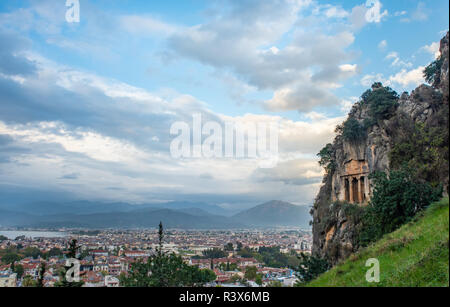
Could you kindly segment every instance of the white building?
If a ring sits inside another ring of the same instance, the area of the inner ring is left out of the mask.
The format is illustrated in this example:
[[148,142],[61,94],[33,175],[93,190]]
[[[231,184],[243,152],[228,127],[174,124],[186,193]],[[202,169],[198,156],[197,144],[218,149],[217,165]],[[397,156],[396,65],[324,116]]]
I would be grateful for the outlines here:
[[17,279],[17,275],[16,273],[13,273],[9,274],[1,274],[0,277],[0,287],[16,287]]

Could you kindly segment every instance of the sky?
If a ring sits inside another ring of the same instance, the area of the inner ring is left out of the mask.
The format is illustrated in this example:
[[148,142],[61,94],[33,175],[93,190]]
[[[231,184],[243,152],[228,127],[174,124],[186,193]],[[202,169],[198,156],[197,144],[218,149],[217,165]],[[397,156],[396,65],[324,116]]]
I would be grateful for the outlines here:
[[[449,29],[448,1],[384,0],[317,1],[313,0],[185,0],[155,1],[79,0],[79,22],[68,22],[66,12],[74,7],[63,0],[17,1],[0,1],[0,194],[28,200],[71,199],[142,203],[186,200],[206,202],[228,208],[243,208],[274,199],[311,206],[324,176],[316,155],[324,145],[333,140],[335,126],[345,120],[351,106],[373,82],[380,81],[400,92],[411,91],[423,82],[422,71],[438,55],[439,41]],[[261,168],[255,159],[219,158],[176,158],[171,155],[170,145],[174,138],[170,133],[171,124],[182,121],[192,125],[192,114],[201,114],[204,121],[243,123],[278,122],[278,164],[272,168]],[[0,201],[11,201],[11,197],[0,197]]]

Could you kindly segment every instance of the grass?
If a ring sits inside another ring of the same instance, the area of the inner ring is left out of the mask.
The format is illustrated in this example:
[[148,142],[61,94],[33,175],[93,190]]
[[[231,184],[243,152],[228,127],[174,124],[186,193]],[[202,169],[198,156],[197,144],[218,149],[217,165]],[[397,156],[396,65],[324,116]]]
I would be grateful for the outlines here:
[[[368,247],[354,254],[344,261],[308,284],[307,287],[365,287],[369,286],[388,287],[449,287],[449,199],[445,198],[440,201],[432,204],[428,209],[421,213],[411,222],[403,226],[395,232],[386,235],[381,239]],[[370,283],[365,280],[366,273],[369,268],[364,265],[369,258],[377,258],[380,265],[380,283]]]

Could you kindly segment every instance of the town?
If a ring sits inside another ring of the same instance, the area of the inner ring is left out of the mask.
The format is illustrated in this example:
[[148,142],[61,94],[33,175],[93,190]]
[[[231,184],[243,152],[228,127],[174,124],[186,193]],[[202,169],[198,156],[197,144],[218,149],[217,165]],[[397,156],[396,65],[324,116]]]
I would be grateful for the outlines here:
[[[16,233],[11,231],[0,231],[0,287],[25,287],[36,286],[40,269],[44,264],[46,268],[43,278],[42,287],[53,287],[60,279],[60,273],[66,262],[68,242],[73,239],[77,240],[80,250],[77,256],[80,261],[80,277],[84,287],[120,287],[120,276],[126,276],[132,264],[139,261],[145,262],[157,250],[158,240],[158,233],[156,229],[142,230],[96,230],[62,229],[55,236],[39,236],[29,237],[25,234],[13,238],[1,234]],[[295,268],[299,266],[299,257],[301,253],[310,254],[312,239],[311,231],[298,229],[248,230],[182,230],[170,229],[165,232],[163,248],[163,252],[178,254],[189,265],[212,270],[217,278],[204,286],[213,287],[217,286],[236,287],[262,287],[266,286],[293,287],[297,281]]]

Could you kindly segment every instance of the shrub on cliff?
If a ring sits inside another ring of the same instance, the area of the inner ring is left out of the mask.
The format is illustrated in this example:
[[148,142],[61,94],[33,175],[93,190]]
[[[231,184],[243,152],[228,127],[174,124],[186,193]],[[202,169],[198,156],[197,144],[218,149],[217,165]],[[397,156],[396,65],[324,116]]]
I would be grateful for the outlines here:
[[426,82],[430,84],[434,84],[435,82],[439,82],[441,68],[444,61],[444,57],[440,56],[437,60],[434,61],[425,68],[423,72]]
[[381,238],[384,234],[392,232],[404,224],[410,221],[417,213],[430,205],[433,201],[437,201],[442,194],[442,188],[432,188],[429,183],[418,181],[413,171],[405,165],[401,169],[391,171],[389,176],[383,172],[376,172],[371,175],[374,187],[373,196],[367,208],[363,220],[363,226],[360,235],[360,244],[364,246]]
[[393,113],[398,104],[399,95],[392,88],[388,87],[384,87],[381,83],[377,82],[372,85],[372,89],[367,90],[361,97],[361,103],[369,105],[369,112],[372,120],[371,124],[373,124],[377,121],[389,118]]
[[342,136],[348,141],[358,141],[363,139],[366,135],[366,131],[362,125],[354,118],[350,117],[347,121],[344,122],[342,129]]
[[402,124],[397,127],[403,131],[394,141],[394,145],[389,155],[391,169],[399,169],[403,163],[407,163],[409,167],[415,169],[418,177],[436,186],[443,181],[443,178],[448,178],[449,143],[448,124],[448,106],[444,106],[441,111],[436,117],[440,121],[432,125],[422,123]]
[[319,165],[325,168],[327,172],[332,172],[335,170],[336,164],[334,160],[334,153],[332,144],[328,144],[316,155],[320,158],[319,163]]

